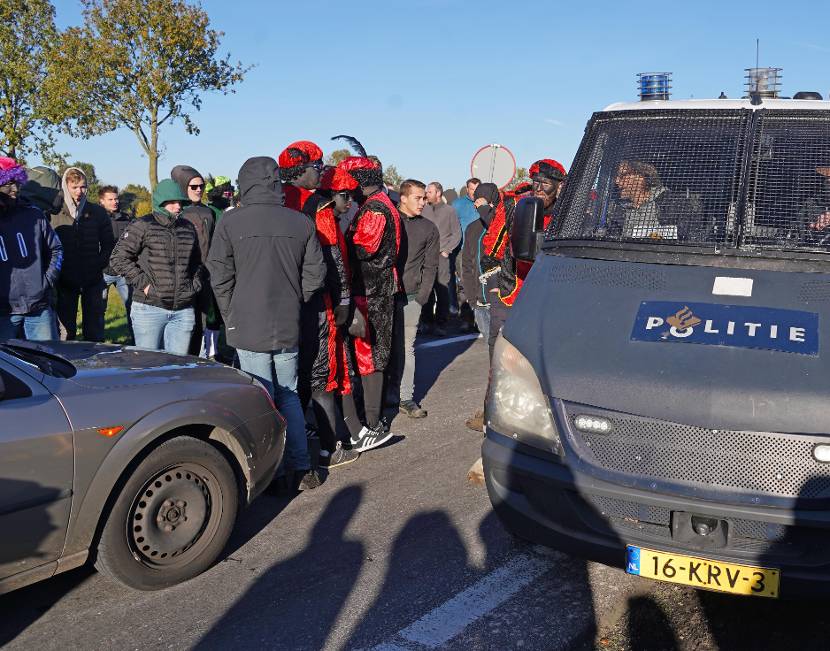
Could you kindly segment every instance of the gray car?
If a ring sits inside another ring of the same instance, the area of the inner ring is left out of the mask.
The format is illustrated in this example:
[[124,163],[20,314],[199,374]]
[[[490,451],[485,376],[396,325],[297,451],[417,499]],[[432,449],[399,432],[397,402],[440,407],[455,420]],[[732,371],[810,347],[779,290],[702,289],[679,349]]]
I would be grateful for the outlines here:
[[82,565],[90,558],[102,572],[131,587],[144,590],[160,589],[194,577],[213,563],[228,541],[239,508],[251,502],[272,481],[284,449],[285,423],[262,385],[240,371],[203,359],[103,344],[56,342],[41,344],[16,340],[0,343],[0,532],[0,594]]

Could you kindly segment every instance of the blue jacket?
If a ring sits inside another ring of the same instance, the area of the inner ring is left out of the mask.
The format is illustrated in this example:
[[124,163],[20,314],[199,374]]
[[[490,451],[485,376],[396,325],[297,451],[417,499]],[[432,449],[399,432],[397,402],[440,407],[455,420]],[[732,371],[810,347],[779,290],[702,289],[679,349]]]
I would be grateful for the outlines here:
[[460,221],[463,242],[464,234],[468,225],[478,219],[480,218],[472,200],[465,196],[461,196],[453,202],[452,207],[455,209]]
[[25,315],[49,306],[51,289],[57,282],[62,262],[62,245],[42,211],[19,202],[15,207],[4,213],[0,213],[0,314]]

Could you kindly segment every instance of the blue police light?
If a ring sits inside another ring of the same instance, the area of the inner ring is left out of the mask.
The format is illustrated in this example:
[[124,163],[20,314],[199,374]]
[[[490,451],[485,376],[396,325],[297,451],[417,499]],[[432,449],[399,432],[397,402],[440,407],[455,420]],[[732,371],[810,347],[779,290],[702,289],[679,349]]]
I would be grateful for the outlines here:
[[642,72],[637,74],[638,80],[638,88],[641,101],[664,100],[670,99],[671,78],[672,72]]

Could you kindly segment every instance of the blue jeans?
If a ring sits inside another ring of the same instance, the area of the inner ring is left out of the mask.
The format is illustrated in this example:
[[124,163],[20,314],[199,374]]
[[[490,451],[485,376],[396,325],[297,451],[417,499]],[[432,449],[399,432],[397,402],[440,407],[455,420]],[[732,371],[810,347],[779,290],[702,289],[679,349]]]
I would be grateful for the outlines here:
[[163,350],[167,352],[183,355],[187,354],[191,336],[195,323],[194,311],[192,307],[178,310],[170,310],[133,301],[131,308],[131,314],[135,338],[136,347],[154,350]]
[[132,327],[131,310],[132,289],[123,276],[111,275],[104,273],[104,282],[103,297],[105,312],[108,300],[109,286],[114,285],[124,305],[126,311],[128,332],[130,340],[134,340],[134,336]]
[[291,348],[264,353],[237,349],[241,369],[258,379],[271,394],[277,407],[287,422],[286,444],[283,465],[288,470],[298,471],[310,469],[310,462],[305,427],[305,420],[297,392],[298,352],[296,348]]
[[57,340],[58,336],[55,315],[51,308],[46,308],[41,311],[23,315],[0,315],[0,340],[19,338],[23,335],[28,341],[38,341]]

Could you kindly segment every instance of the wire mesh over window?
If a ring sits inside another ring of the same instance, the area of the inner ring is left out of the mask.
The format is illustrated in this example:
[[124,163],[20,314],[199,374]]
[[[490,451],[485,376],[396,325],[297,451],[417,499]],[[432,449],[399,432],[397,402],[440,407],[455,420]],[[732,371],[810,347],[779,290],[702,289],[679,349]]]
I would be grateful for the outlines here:
[[759,111],[751,154],[748,193],[742,224],[740,243],[744,248],[819,251],[830,252],[830,111]]
[[612,241],[633,241],[718,248],[728,242],[734,231],[751,112],[743,110],[706,111],[700,110],[676,110],[672,111],[635,111],[595,114],[569,176],[568,185],[551,235],[560,238]]

